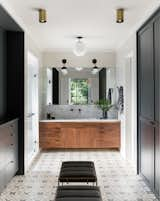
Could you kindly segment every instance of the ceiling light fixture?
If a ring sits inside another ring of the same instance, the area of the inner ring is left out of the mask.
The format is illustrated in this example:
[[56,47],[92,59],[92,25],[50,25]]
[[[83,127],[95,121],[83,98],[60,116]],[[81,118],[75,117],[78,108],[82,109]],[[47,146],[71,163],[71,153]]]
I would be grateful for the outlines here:
[[47,21],[47,14],[45,9],[39,9],[39,22],[42,23],[46,23]]
[[83,37],[82,36],[78,36],[77,38],[76,36],[77,41],[75,45],[75,47],[73,51],[76,56],[84,56],[86,52],[86,47],[83,41],[82,42]]
[[77,71],[81,71],[82,69],[82,67],[77,67],[75,68]]
[[92,74],[97,74],[99,72],[99,68],[96,66],[97,62],[97,59],[93,59],[92,62],[94,65],[93,69],[92,70]]
[[124,9],[123,8],[119,8],[118,10],[117,8],[117,17],[116,22],[119,23],[123,23],[124,21]]
[[63,68],[62,66],[61,71],[64,75],[68,74],[67,67],[65,66],[67,62],[67,60],[66,59],[62,59]]

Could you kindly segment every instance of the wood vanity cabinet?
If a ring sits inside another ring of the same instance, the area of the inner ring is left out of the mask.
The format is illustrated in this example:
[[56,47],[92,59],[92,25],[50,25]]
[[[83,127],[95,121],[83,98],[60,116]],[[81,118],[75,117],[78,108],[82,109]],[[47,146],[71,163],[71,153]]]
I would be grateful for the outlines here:
[[120,122],[116,121],[118,122],[106,122],[102,123],[98,122],[40,122],[40,146],[42,149],[67,148],[87,148],[115,148],[119,149],[120,147]]

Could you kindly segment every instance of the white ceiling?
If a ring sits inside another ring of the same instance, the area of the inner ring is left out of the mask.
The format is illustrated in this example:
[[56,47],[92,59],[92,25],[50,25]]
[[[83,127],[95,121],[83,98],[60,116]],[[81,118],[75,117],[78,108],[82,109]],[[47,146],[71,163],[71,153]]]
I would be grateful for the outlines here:
[[[36,43],[44,50],[72,50],[75,43],[75,38],[77,35],[81,35],[85,37],[85,42],[89,50],[90,49],[100,51],[114,50],[121,44],[134,28],[138,22],[142,19],[145,14],[154,4],[156,5],[159,0],[8,0],[11,6],[22,19],[24,23],[27,27]],[[122,24],[117,24],[115,21],[115,10],[120,7],[125,8],[125,22]],[[48,15],[48,22],[45,24],[40,24],[38,21],[38,12],[35,10],[38,8],[46,8]]]

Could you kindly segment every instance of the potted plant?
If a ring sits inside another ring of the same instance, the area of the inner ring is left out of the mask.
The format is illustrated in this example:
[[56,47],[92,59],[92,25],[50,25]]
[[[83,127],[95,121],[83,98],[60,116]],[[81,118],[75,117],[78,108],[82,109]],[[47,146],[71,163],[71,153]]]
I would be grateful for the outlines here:
[[112,106],[112,105],[110,101],[111,100],[105,99],[101,99],[94,104],[98,105],[96,106],[101,109],[103,113],[103,117],[104,119],[107,118],[107,112],[109,111]]

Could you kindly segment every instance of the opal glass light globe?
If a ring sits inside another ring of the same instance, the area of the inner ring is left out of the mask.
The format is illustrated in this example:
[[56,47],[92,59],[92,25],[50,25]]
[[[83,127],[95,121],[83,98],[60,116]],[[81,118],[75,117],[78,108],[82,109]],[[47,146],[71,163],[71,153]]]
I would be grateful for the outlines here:
[[76,56],[84,56],[86,52],[86,47],[84,43],[85,42],[83,42],[80,40],[78,40],[75,45],[75,47],[73,51]]

